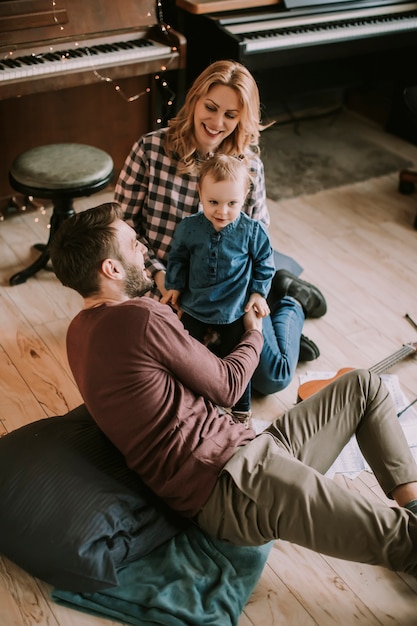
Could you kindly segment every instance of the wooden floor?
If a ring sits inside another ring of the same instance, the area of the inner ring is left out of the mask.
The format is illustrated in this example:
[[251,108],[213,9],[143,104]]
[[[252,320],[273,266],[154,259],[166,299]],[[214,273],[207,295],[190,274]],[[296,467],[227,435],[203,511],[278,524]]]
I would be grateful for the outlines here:
[[[274,247],[294,257],[304,268],[303,277],[316,283],[327,296],[328,314],[320,320],[306,320],[304,333],[319,344],[321,355],[315,362],[299,367],[298,374],[307,369],[336,370],[342,367],[369,367],[398,350],[402,344],[417,341],[417,333],[404,318],[405,312],[417,321],[417,232],[412,228],[417,209],[417,195],[403,196],[397,192],[398,174],[394,174],[313,195],[269,204],[272,219],[271,236]],[[47,416],[64,414],[82,402],[69,371],[64,350],[64,338],[68,322],[79,309],[81,301],[77,295],[60,285],[52,272],[43,271],[23,285],[10,287],[7,280],[18,269],[24,268],[35,255],[30,245],[47,239],[48,210],[45,214],[31,212],[6,219],[0,226],[0,434],[5,434],[22,425]],[[262,576],[239,621],[239,626],[334,626],[372,625],[395,626],[417,626],[417,580],[379,568],[355,564],[321,556],[284,542],[276,542]],[[0,626],[106,626],[114,622],[93,617],[55,605],[48,598],[50,587],[34,579],[5,559],[0,559]],[[417,147],[384,133],[372,123],[361,123],[352,115],[352,132],[358,132],[417,164]],[[277,395],[253,400],[256,418],[270,420],[296,401],[298,376],[287,389]],[[417,396],[417,358],[409,357],[392,368],[410,401]],[[370,498],[383,498],[372,474],[363,473],[353,481],[341,476],[334,478],[349,489],[358,490]],[[110,191],[76,203],[79,210],[111,198]]]

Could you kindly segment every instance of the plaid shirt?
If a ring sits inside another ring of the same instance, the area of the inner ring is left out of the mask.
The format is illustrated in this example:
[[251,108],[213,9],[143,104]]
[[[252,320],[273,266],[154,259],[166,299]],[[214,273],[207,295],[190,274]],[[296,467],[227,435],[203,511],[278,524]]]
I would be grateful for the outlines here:
[[[146,134],[135,143],[120,174],[115,191],[115,199],[123,207],[125,220],[134,227],[140,240],[149,249],[146,264],[152,275],[160,270],[165,270],[175,226],[185,217],[198,212],[199,208],[198,181],[198,174],[178,174],[177,163],[166,155],[163,146],[166,128]],[[249,161],[253,182],[252,187],[247,197],[244,212],[252,218],[260,221],[269,227],[269,213],[267,208],[263,162],[255,154]]]

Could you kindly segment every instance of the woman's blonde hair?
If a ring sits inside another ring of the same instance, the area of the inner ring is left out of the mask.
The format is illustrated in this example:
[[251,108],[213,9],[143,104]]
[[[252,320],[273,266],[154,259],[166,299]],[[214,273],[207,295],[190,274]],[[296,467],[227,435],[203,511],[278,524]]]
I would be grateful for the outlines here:
[[237,62],[224,60],[215,62],[209,66],[197,77],[187,93],[184,104],[177,114],[170,122],[165,141],[165,151],[172,158],[179,159],[181,172],[192,172],[196,166],[195,158],[194,114],[197,101],[206,95],[214,85],[222,85],[234,89],[239,96],[241,107],[240,119],[234,131],[222,141],[218,150],[225,154],[243,157],[247,156],[249,150],[259,152],[259,135],[261,128],[259,91],[255,80],[247,68]]

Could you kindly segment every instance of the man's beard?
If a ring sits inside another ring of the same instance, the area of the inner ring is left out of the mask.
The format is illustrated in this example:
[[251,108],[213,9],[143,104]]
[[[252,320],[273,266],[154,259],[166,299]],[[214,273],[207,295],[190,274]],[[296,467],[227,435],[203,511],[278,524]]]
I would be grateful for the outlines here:
[[152,289],[154,285],[154,280],[145,277],[142,270],[131,264],[126,264],[124,267],[126,275],[125,282],[125,293],[129,298],[133,298],[141,296]]

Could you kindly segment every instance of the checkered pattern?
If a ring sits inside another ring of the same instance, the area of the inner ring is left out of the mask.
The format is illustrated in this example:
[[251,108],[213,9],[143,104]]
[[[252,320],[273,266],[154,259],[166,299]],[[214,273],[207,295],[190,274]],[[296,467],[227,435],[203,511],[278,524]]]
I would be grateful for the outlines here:
[[[135,143],[120,174],[115,193],[115,200],[120,203],[124,211],[126,221],[135,228],[139,238],[148,248],[147,266],[153,275],[156,271],[165,269],[175,227],[182,218],[197,212],[199,208],[199,198],[197,188],[198,176],[193,174],[181,174],[177,172],[177,162],[166,155],[163,146],[166,129],[161,129],[145,135]],[[250,167],[253,179],[253,184],[245,205],[245,212],[254,219],[260,220],[269,226],[269,215],[267,207],[263,164],[258,156],[254,155],[250,160]]]

